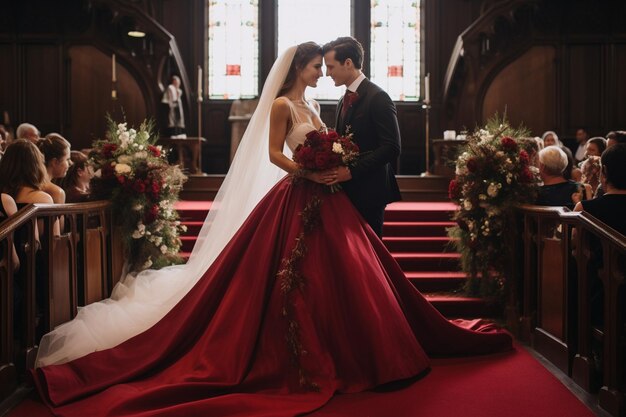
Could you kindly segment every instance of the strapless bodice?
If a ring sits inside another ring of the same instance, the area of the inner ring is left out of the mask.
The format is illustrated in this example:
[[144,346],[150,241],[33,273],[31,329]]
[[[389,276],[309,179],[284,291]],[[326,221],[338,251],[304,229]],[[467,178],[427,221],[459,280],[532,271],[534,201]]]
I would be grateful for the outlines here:
[[293,127],[289,133],[286,138],[286,142],[289,149],[293,152],[297,146],[303,144],[306,138],[306,135],[310,132],[317,129],[312,123],[306,122],[296,123]]

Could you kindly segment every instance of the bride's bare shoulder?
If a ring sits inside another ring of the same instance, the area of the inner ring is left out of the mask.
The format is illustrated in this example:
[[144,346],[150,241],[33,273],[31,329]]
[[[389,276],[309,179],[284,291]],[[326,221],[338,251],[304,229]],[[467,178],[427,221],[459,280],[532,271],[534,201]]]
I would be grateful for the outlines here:
[[290,106],[289,101],[286,97],[282,96],[281,97],[277,97],[274,101],[272,105],[271,112],[272,117],[276,119],[276,117],[288,119],[290,116]]

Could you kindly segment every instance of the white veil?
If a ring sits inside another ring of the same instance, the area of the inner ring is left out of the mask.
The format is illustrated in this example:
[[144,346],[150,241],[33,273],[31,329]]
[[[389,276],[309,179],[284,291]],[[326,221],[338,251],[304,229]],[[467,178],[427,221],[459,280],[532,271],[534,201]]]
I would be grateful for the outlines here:
[[114,288],[111,298],[81,308],[73,320],[58,327],[42,338],[35,366],[37,367],[68,362],[92,352],[113,347],[151,327],[169,312],[192,288],[203,275],[264,195],[284,176],[285,172],[269,161],[269,123],[271,107],[284,82],[298,46],[291,46],[276,60],[267,78],[256,110],[244,134],[234,159],[201,230],[197,241],[187,264],[155,270],[146,270],[134,276],[129,274]]

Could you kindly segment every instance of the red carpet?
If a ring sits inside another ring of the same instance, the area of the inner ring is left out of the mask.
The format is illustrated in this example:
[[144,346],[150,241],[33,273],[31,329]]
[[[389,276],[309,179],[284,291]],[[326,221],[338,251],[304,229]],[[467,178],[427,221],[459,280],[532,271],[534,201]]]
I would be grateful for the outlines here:
[[[371,392],[336,396],[325,408],[309,415],[317,417],[342,416],[377,417],[505,417],[594,417],[593,413],[550,373],[522,348],[517,347],[517,352],[490,356],[448,359],[435,359],[430,373],[422,379],[400,383]],[[46,417],[51,415],[38,399],[28,399],[11,412],[7,417]]]

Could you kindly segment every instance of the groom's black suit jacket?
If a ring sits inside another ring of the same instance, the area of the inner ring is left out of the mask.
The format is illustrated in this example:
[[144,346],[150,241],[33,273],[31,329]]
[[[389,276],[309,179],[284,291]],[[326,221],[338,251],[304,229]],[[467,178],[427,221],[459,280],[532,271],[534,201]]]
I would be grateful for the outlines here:
[[401,199],[393,168],[391,164],[395,162],[400,153],[400,135],[395,106],[393,102],[385,91],[367,79],[363,79],[357,90],[358,98],[348,110],[343,120],[341,114],[343,103],[343,96],[339,101],[336,112],[336,129],[341,134],[345,134],[347,125],[354,135],[353,139],[360,149],[360,156],[355,164],[350,167],[352,179],[342,184],[343,188],[357,209],[361,211],[371,208],[380,208],[389,203]]

